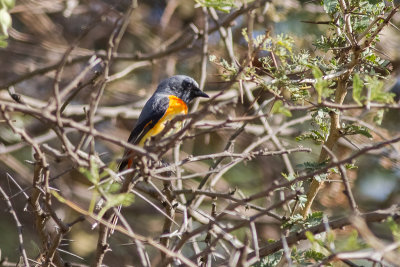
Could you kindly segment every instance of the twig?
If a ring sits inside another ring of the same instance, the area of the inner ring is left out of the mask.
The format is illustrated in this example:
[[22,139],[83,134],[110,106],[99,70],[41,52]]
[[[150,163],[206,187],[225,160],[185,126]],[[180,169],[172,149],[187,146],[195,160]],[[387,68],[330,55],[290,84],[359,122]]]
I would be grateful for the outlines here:
[[[183,37],[188,35],[187,32],[184,32],[175,39],[181,40],[179,42],[166,48],[162,48],[158,51],[147,54],[136,53],[136,55],[126,54],[117,54],[114,56],[114,60],[147,61],[158,59],[174,53],[181,50],[186,47],[190,45],[197,36],[192,34],[185,38]],[[60,63],[55,63],[23,75],[13,80],[0,85],[0,89],[5,89],[11,86],[36,76],[39,75],[45,74],[58,68]],[[253,9],[257,8],[267,2],[270,2],[270,0],[259,0],[261,1],[256,1],[250,4],[245,7],[243,6],[239,9],[223,19],[219,24],[222,26],[226,26],[230,24],[237,18],[241,15]],[[91,54],[73,58],[66,63],[66,65],[69,65],[85,61],[94,55],[101,58],[105,58],[106,54],[100,51]],[[209,29],[208,34],[210,34],[218,30],[218,26]]]
[[7,205],[8,209],[8,210],[11,214],[16,224],[18,233],[19,250],[23,260],[25,266],[30,266],[26,252],[24,246],[22,228],[23,227],[19,220],[15,211],[9,198],[6,193],[3,189],[4,188],[0,187],[0,192]]
[[[347,176],[347,172],[343,165],[339,164],[338,166],[345,189],[344,192],[346,196],[347,197],[351,208],[353,212],[357,215],[360,213],[359,211],[353,195],[351,189],[348,177]],[[334,164],[338,162],[338,160],[336,156],[329,148],[324,145],[323,144],[323,149],[325,149],[330,156]]]
[[[155,156],[149,153],[142,148],[116,138],[109,135],[104,134],[94,129],[91,130],[90,128],[72,120],[65,118],[61,118],[64,127],[70,127],[82,132],[90,134],[94,136],[111,142],[134,151],[140,155],[147,156],[151,158],[155,159]],[[28,114],[41,116],[44,119],[55,124],[57,120],[55,116],[42,110],[40,110],[24,106],[19,104],[6,102],[0,100],[0,106],[4,107],[5,110],[17,110]]]
[[233,153],[229,151],[225,151],[213,154],[202,155],[198,156],[191,156],[172,165],[157,170],[157,172],[163,172],[175,167],[184,165],[184,164],[193,162],[213,159],[213,160],[221,158],[234,158],[246,160],[250,160],[253,158],[260,156],[274,156],[286,154],[290,154],[296,152],[311,152],[310,148],[297,147],[299,148],[294,148],[285,150],[271,151],[265,149],[254,151],[239,153]]
[[[180,253],[176,253],[166,248],[157,242],[150,238],[142,236],[138,234],[131,232],[124,228],[116,224],[115,230],[135,240],[138,240],[142,242],[147,243],[152,246],[166,253],[170,257],[181,261],[189,266],[196,267],[196,265],[194,264],[181,254]],[[89,217],[93,219],[97,222],[109,228],[114,227],[111,223],[101,218],[94,214],[90,213],[69,200],[63,198],[57,194],[57,198],[60,202],[66,205],[77,212],[81,214]],[[53,194],[56,194],[54,191]]]
[[[92,134],[94,130],[94,124],[93,120],[102,95],[106,86],[106,82],[109,78],[109,70],[114,51],[117,51],[122,37],[128,25],[131,15],[133,11],[137,6],[137,0],[132,0],[130,6],[121,19],[117,21],[114,30],[109,39],[108,47],[107,52],[107,56],[104,62],[105,66],[103,75],[103,79],[101,80],[97,94],[92,93],[92,98],[90,102],[90,108],[88,116],[88,125],[90,129],[89,134],[90,139],[91,137],[91,154],[95,153],[94,152],[94,138],[92,138]],[[105,254],[108,250],[108,245],[107,241],[109,230],[107,225],[102,224],[99,230],[97,247],[96,254],[96,258],[92,266],[101,266]],[[110,216],[105,219],[109,221],[113,220],[113,216]],[[142,258],[142,262],[146,262]],[[105,194],[102,194],[103,199]]]
[[[393,217],[394,219],[398,219],[400,215],[398,206],[392,206],[394,207],[384,210],[380,210],[373,212],[360,215],[368,222],[378,222],[386,219],[389,217]],[[310,232],[313,234],[317,234],[325,231],[325,226],[323,222],[317,225],[291,234],[286,237],[287,244],[290,246],[301,240],[307,239],[306,232]],[[275,252],[283,248],[283,244],[281,240],[260,248],[260,257],[263,257]],[[329,222],[329,227],[332,229],[344,228],[342,227],[353,224],[348,216],[340,219],[334,220]],[[255,252],[250,253],[248,258],[251,258],[255,256]]]

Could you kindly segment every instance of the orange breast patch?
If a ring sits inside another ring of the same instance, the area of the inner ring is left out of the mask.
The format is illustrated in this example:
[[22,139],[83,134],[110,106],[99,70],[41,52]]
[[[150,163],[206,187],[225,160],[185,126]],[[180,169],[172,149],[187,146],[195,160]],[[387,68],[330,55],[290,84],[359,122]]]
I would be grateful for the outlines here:
[[[165,113],[162,118],[158,121],[154,127],[148,131],[144,137],[140,140],[139,145],[139,146],[143,146],[144,144],[149,138],[158,134],[164,129],[167,122],[173,119],[176,115],[183,114],[187,114],[188,110],[188,108],[185,102],[176,96],[170,95],[169,98],[169,105]],[[178,131],[181,126],[181,122],[180,125],[175,125]]]

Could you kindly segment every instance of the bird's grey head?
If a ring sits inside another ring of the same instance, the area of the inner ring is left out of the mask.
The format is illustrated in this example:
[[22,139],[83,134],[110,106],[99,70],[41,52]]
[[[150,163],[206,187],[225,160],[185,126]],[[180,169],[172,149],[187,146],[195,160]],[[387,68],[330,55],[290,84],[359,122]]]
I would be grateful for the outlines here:
[[187,104],[195,98],[200,97],[204,97],[208,98],[209,96],[200,90],[197,82],[192,78],[188,76],[184,75],[177,75],[166,79],[161,82],[157,88],[157,92],[162,93],[171,94],[176,96],[183,100]]

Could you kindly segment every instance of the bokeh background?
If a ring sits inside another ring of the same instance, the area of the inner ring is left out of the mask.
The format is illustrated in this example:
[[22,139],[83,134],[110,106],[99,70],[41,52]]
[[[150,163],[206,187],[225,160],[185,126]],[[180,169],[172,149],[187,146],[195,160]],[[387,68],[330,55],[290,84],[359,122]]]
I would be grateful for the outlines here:
[[[59,62],[65,52],[87,27],[92,27],[71,53],[71,57],[87,56],[107,48],[109,38],[116,20],[131,2],[119,0],[17,0],[15,6],[11,11],[13,23],[9,33],[8,47],[0,49],[0,85],[4,85],[33,70]],[[185,74],[200,80],[202,41],[194,40],[189,47],[156,59],[142,63],[127,75],[108,84],[101,100],[99,111],[104,107],[122,107],[132,113],[101,113],[95,128],[124,140],[127,139],[140,109],[162,79],[175,74]],[[136,55],[151,54],[180,40],[174,40],[183,31],[190,35],[194,27],[201,31],[204,20],[202,9],[197,7],[195,1],[181,0],[159,1],[139,1],[138,7],[134,10],[126,32],[121,42],[119,53],[126,55]],[[306,49],[313,55],[325,56],[316,50],[312,43],[327,30],[327,25],[308,23],[304,21],[322,21],[328,19],[318,1],[276,0],[256,11],[254,34],[259,34],[269,31],[271,35],[287,34],[295,38],[296,50]],[[362,211],[367,211],[385,208],[399,202],[400,180],[398,145],[386,148],[356,159],[358,168],[349,173],[355,197]],[[27,202],[23,194],[13,195],[20,191],[12,180],[16,181],[22,188],[30,188],[32,176],[32,151],[30,147],[22,145],[20,139],[5,124],[0,124],[0,184],[8,193],[23,225],[24,236],[28,256],[34,258],[39,251],[38,241]],[[225,191],[236,188],[248,195],[266,188],[275,180],[282,181],[282,173],[287,172],[281,156],[259,158],[247,163],[239,164],[226,173],[216,186],[216,190]],[[71,170],[70,163],[51,158],[51,177],[67,172],[53,183],[67,198],[86,206],[91,197],[87,180],[76,170]],[[90,264],[96,247],[97,231],[91,229],[91,223],[86,221],[71,229],[62,247],[80,257],[64,254],[65,258],[77,264]],[[124,209],[124,214],[137,233],[155,237],[161,234],[163,216],[143,200],[137,197],[133,205]],[[327,215],[341,217],[349,207],[339,177],[332,177],[332,182],[327,183],[318,196],[314,209],[326,211]],[[400,84],[397,80],[400,63],[400,32],[393,27],[389,27],[383,32],[379,49],[384,52],[382,57],[392,61],[393,75],[387,80],[386,89],[400,95]],[[182,155],[197,155],[221,151],[234,129],[225,129],[185,141],[182,146]],[[13,220],[7,211],[4,201],[0,201],[0,240],[1,258],[14,262],[18,261],[17,231]],[[54,71],[24,80],[13,87],[15,91],[35,101],[46,101],[53,95]],[[111,240],[113,252],[106,255],[105,264],[113,266],[135,265],[137,261],[126,238],[116,233]],[[21,126],[25,126],[30,136],[46,138],[45,142],[56,146],[57,139],[51,138],[49,127],[30,117],[21,115],[16,122]],[[246,57],[247,45],[241,31],[246,25],[246,17],[240,16],[234,22],[232,29],[235,55],[238,59]],[[78,121],[86,119],[81,105],[88,103],[93,88],[89,85],[79,92],[67,110],[68,115]],[[382,125],[374,127],[388,138],[400,133],[399,110],[393,110],[386,113]],[[105,162],[115,167],[123,152],[123,148],[105,142],[96,142],[96,148]],[[256,222],[262,240],[277,239],[281,236],[280,224],[267,218]],[[208,93],[218,92],[224,84],[217,66],[209,62],[204,90]],[[309,122],[295,125],[278,136],[286,147],[295,147],[300,144],[294,140],[297,135],[313,127]],[[320,147],[310,142],[301,142],[303,146],[312,148],[312,153],[300,153],[289,156],[297,171],[302,171],[298,164],[318,159]],[[218,31],[209,36],[209,54],[222,58],[228,58]],[[245,113],[251,104],[247,101],[238,101],[234,109],[227,110],[228,114],[207,116],[205,120],[225,119],[227,115],[238,116]],[[63,72],[61,87],[80,73],[85,65],[84,61],[67,66]],[[294,112],[291,118],[280,115],[272,116],[268,119],[274,129],[284,122],[304,116],[305,112]],[[111,66],[111,73],[117,73],[136,63],[131,60],[115,59]],[[259,134],[247,131],[236,140],[238,148],[245,148]],[[188,165],[186,172],[190,173],[206,171],[212,161]],[[349,155],[355,148],[350,142],[342,141],[335,152],[342,155]],[[74,211],[59,208],[56,212],[68,222],[75,220],[79,216]],[[371,225],[379,237],[390,237],[387,228]],[[360,146],[371,141],[366,138],[354,137],[351,141]],[[184,181],[189,188],[196,185],[200,178]],[[78,142],[81,135],[70,133],[71,140]],[[400,15],[395,15],[393,23],[400,27]],[[257,131],[263,127],[255,120],[252,124]],[[356,117],[360,115],[350,110],[344,115]],[[96,74],[95,69],[86,76],[87,81]],[[259,103],[271,97],[265,92]],[[0,95],[5,98],[8,91],[1,90]],[[218,15],[223,18],[227,13],[219,11]],[[265,142],[264,147],[271,148],[271,144]],[[210,18],[210,27],[216,26]],[[172,160],[169,153],[165,160]],[[237,84],[231,88],[238,90]],[[153,258],[159,254],[154,251]]]

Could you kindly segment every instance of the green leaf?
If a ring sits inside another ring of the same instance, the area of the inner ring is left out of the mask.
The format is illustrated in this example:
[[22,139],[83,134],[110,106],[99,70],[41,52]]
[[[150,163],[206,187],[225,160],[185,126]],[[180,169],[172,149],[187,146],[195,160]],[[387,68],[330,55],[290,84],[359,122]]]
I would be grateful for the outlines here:
[[247,32],[247,28],[243,28],[241,33],[242,33],[243,38],[245,39],[248,44],[250,40],[249,39],[248,33]]
[[0,48],[6,48],[8,46],[7,37],[5,36],[0,35]]
[[310,226],[314,226],[321,223],[323,218],[323,213],[322,211],[318,211],[316,212],[311,213],[313,214],[309,214],[306,220],[306,221],[309,225]]
[[383,117],[385,110],[383,109],[381,109],[377,111],[373,119],[373,120],[377,125],[381,125],[382,123]]
[[362,105],[361,100],[361,95],[364,84],[362,80],[360,78],[358,74],[355,74],[353,77],[353,99],[357,104],[361,106]]
[[78,169],[80,173],[84,175],[92,184],[97,184],[96,181],[97,181],[96,179],[88,169],[83,167],[81,167]]
[[254,263],[253,267],[273,267],[277,266],[279,262],[280,262],[283,255],[283,250],[280,250],[276,252],[265,257],[255,264]]
[[321,70],[316,66],[312,66],[312,72],[315,79],[322,78],[323,74]]
[[111,207],[115,207],[120,205],[124,206],[128,206],[132,204],[134,201],[134,195],[131,193],[122,193],[118,194],[112,195],[107,195],[107,202],[106,206]]
[[331,14],[335,12],[337,8],[338,2],[338,0],[324,0],[323,2],[323,6],[326,13]]
[[296,141],[301,141],[309,139],[314,141],[315,143],[320,144],[324,143],[325,139],[322,134],[319,131],[315,130],[310,131],[312,132],[305,133],[301,135],[296,137]]
[[345,163],[345,168],[350,170],[352,169],[356,169],[359,167],[357,166],[352,163],[347,163],[346,165]]
[[90,161],[90,170],[81,166],[78,170],[94,185],[98,185],[98,184],[100,181],[99,169],[97,163],[96,163],[94,158],[91,158]]
[[107,182],[99,184],[99,186],[105,194],[106,193],[115,193],[119,191],[121,187],[121,184],[112,180],[110,180]]
[[365,247],[365,245],[363,246],[360,241],[358,237],[358,232],[355,230],[353,230],[350,235],[347,239],[345,244],[343,248],[341,248],[345,251],[351,251],[360,249],[364,247]]
[[0,9],[0,35],[2,35],[8,37],[8,28],[10,28],[12,23],[12,20],[10,15],[5,7],[4,7]]
[[315,238],[313,234],[309,231],[306,231],[305,236],[306,234],[307,239],[311,242],[315,242]]
[[311,258],[312,259],[318,262],[324,259],[326,256],[320,252],[318,252],[314,250],[310,249],[305,252],[305,257],[309,259]]
[[353,125],[355,124],[350,124],[343,127],[342,126],[342,131],[343,135],[353,135],[360,134],[369,138],[372,138],[372,136],[369,131],[369,129],[363,126]]
[[120,205],[124,206],[128,206],[132,204],[134,201],[134,195],[130,193],[121,193],[119,194],[114,194],[116,195],[108,194],[107,195],[107,201],[105,205],[100,211],[97,216],[100,218],[104,215],[106,211],[113,207],[120,206]]
[[365,58],[367,60],[371,62],[372,63],[376,63],[377,57],[374,53],[372,53],[368,54]]
[[329,173],[335,174],[339,174],[339,171],[337,167],[331,167],[333,168],[329,168],[328,172],[329,170]]
[[217,57],[215,55],[211,54],[210,56],[209,54],[209,61],[214,63],[215,61],[216,63]]
[[291,55],[292,55],[292,50],[294,42],[293,38],[285,34],[279,34],[274,41],[274,47],[275,45],[274,53],[281,59],[282,63],[286,65],[286,61],[285,58]]
[[321,162],[308,162],[308,161],[301,164],[296,165],[296,167],[303,169],[308,172],[313,172],[320,169],[325,167],[327,163],[327,161]]
[[200,6],[205,7],[209,7],[214,8],[220,11],[224,12],[229,13],[232,7],[237,7],[235,3],[235,0],[195,0]]
[[374,101],[384,103],[394,103],[394,94],[392,93],[383,91],[384,87],[384,82],[380,80],[376,77],[372,77],[368,76],[366,78],[366,86],[370,91],[370,101]]
[[8,9],[12,9],[15,5],[15,0],[0,0],[0,3],[3,8],[4,6]]
[[298,199],[297,197],[299,208],[304,208],[307,201],[307,195],[298,195]]
[[319,174],[314,176],[314,179],[319,182],[323,182],[324,181],[328,178],[328,174],[324,173],[323,174]]
[[391,231],[395,241],[400,241],[400,225],[395,221],[394,221],[392,217],[389,217],[387,221],[388,225],[389,223],[389,228]]
[[281,174],[282,176],[289,181],[291,181],[295,179],[296,177],[297,176],[293,173],[288,174],[282,173]]
[[313,75],[316,81],[314,85],[316,92],[317,90],[318,98],[318,103],[321,103],[322,101],[322,96],[324,96],[325,97],[330,95],[330,91],[332,91],[328,89],[329,83],[328,81],[323,79],[323,74],[321,70],[316,66],[311,66]]
[[291,111],[285,107],[284,108],[283,101],[279,100],[275,102],[271,110],[271,113],[276,114],[282,114],[286,116],[287,117],[291,117],[292,115]]

